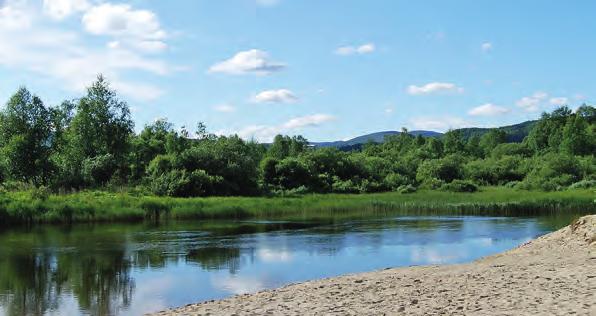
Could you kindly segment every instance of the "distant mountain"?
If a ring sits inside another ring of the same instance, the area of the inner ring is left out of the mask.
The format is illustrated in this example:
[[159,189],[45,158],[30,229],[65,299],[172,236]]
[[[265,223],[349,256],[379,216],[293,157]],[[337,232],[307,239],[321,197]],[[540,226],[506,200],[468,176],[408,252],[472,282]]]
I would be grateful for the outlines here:
[[[394,131],[383,131],[364,135],[356,137],[352,139],[344,141],[322,142],[311,142],[311,145],[318,147],[333,147],[343,149],[350,149],[350,147],[361,147],[361,145],[371,142],[378,143],[384,143],[385,137],[399,134],[402,132]],[[440,137],[444,134],[438,132],[430,131],[418,130],[420,131],[412,131],[408,133],[414,136],[421,135],[425,137]]]
[[[506,126],[497,128],[504,131],[507,133],[509,142],[521,142],[526,137],[538,121],[527,121],[522,123]],[[481,136],[489,132],[492,128],[463,128],[459,129],[462,133],[465,139],[470,138],[474,136]]]
[[[359,136],[349,140],[343,141],[321,142],[311,142],[310,145],[317,147],[334,147],[343,150],[356,150],[361,148],[365,144],[369,142],[382,143],[385,141],[385,137],[399,134],[402,132],[396,131],[383,131]],[[509,142],[521,142],[529,133],[536,123],[538,121],[528,121],[517,124],[497,128],[503,130],[507,133]],[[464,128],[456,130],[461,131],[465,139],[468,139],[474,136],[481,136],[489,132],[492,128]],[[408,132],[412,135],[415,136],[421,135],[425,137],[442,137],[443,133],[421,130]]]

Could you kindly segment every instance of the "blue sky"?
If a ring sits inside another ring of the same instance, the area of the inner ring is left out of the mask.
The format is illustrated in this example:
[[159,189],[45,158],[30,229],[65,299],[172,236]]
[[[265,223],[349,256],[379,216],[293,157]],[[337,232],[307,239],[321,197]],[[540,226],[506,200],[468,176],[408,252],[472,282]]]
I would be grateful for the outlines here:
[[193,126],[200,121],[205,122],[210,131],[269,141],[276,133],[301,134],[314,141],[345,139],[370,132],[408,128],[440,131],[467,126],[499,126],[533,118],[564,103],[573,107],[593,101],[596,93],[592,77],[596,70],[595,1],[514,1],[282,0],[136,0],[132,1],[72,0],[0,0],[0,101],[2,105],[20,85],[25,85],[51,105],[79,96],[98,73],[103,73],[132,108],[137,128],[158,118],[166,117],[177,126]]

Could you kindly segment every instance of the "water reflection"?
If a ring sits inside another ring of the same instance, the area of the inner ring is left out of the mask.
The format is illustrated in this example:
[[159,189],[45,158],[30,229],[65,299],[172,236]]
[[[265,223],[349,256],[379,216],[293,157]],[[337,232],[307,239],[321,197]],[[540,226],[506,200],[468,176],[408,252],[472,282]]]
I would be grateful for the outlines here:
[[64,228],[48,226],[0,232],[0,314],[15,315],[77,314],[106,315],[127,314],[134,315],[178,305],[264,289],[304,280],[403,265],[458,263],[508,249],[538,235],[551,231],[569,222],[569,217],[507,218],[467,217],[393,217],[325,222],[218,222],[168,223],[160,225],[81,225]]

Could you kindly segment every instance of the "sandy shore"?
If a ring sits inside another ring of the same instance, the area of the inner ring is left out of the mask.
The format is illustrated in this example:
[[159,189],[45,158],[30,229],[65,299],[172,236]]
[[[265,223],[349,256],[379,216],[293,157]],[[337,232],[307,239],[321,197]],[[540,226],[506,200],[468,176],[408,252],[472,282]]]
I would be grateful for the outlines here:
[[484,258],[468,264],[401,268],[351,275],[290,285],[279,289],[238,296],[223,300],[189,305],[181,308],[160,312],[155,315],[323,315],[331,314],[348,315],[560,315],[596,315],[596,215],[584,217],[572,225],[534,240],[508,252]]

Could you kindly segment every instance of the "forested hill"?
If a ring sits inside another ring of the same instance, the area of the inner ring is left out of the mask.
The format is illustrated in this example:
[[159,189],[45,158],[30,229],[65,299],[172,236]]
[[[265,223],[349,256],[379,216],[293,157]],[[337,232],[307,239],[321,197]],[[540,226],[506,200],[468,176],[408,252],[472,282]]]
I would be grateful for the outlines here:
[[[402,132],[396,131],[383,131],[359,136],[349,140],[343,141],[315,142],[309,143],[315,147],[331,147],[345,150],[356,149],[360,149],[365,144],[370,142],[377,143],[383,143],[386,137],[400,134]],[[537,121],[533,120],[507,126],[500,127],[497,129],[504,131],[507,135],[507,142],[521,142],[529,133]],[[492,128],[479,128],[473,127],[457,129],[455,130],[461,132],[462,137],[466,140],[475,136],[480,137],[489,132]],[[421,135],[425,137],[443,137],[444,134],[439,132],[422,130],[417,130],[408,132],[410,135],[415,136]]]
[[[384,142],[385,137],[401,134],[397,131],[383,131],[359,136],[349,140],[343,141],[319,142],[311,142],[310,144],[316,147],[329,147],[342,148],[348,146],[362,145],[369,142],[380,143]],[[439,137],[443,135],[442,133],[431,131],[412,131],[408,133],[413,136],[421,135],[425,137]]]

